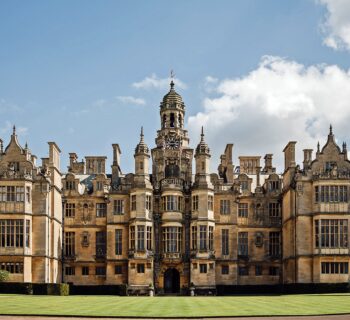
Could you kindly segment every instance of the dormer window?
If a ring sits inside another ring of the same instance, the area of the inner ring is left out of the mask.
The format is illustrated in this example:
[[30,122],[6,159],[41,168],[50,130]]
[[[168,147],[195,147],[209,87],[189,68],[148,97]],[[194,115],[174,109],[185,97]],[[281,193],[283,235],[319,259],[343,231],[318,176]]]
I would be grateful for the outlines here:
[[326,162],[325,167],[325,171],[328,172],[332,170],[337,165],[336,162],[334,162],[328,161],[330,162]]
[[248,191],[249,190],[248,181],[241,181],[240,183],[242,191]]
[[97,181],[96,183],[96,187],[97,191],[103,191],[103,182],[101,181]]
[[19,162],[10,162],[9,164],[9,168],[14,171],[17,172],[20,170]]
[[269,185],[268,190],[271,192],[280,190],[279,189],[279,181],[269,181],[268,187]]
[[75,181],[66,181],[66,189],[69,190],[75,190]]

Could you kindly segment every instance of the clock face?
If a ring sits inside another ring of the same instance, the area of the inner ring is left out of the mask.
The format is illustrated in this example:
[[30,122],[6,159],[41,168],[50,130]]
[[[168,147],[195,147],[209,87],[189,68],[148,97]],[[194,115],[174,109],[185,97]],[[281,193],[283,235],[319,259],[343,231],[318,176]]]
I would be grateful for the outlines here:
[[166,138],[165,143],[165,147],[168,149],[175,149],[179,148],[180,144],[180,143],[179,139],[173,136],[170,136]]

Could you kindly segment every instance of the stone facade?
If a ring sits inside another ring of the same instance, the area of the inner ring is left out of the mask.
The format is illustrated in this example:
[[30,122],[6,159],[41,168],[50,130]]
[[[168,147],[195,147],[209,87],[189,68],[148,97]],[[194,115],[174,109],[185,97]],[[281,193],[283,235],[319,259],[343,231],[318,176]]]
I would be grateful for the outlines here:
[[240,156],[238,166],[233,165],[233,144],[228,144],[220,158],[217,174],[210,172],[211,155],[202,130],[197,147],[192,149],[184,126],[185,110],[184,102],[171,83],[170,91],[165,95],[160,105],[160,128],[157,132],[154,148],[150,150],[144,140],[143,130],[134,152],[135,166],[134,173],[123,174],[121,168],[121,151],[118,144],[112,144],[113,156],[111,173],[106,173],[106,156],[89,156],[79,162],[76,153],[70,153],[68,172],[61,176],[59,166],[59,148],[53,143],[49,143],[50,156],[38,168],[28,148],[21,148],[14,131],[8,148],[0,150],[0,187],[23,186],[25,195],[17,201],[11,201],[11,189],[0,189],[8,192],[0,201],[0,220],[4,225],[15,219],[23,221],[23,243],[18,248],[7,242],[7,233],[1,229],[0,263],[3,268],[12,269],[6,264],[22,262],[21,269],[11,274],[11,281],[38,282],[67,282],[79,285],[127,285],[130,293],[146,292],[152,286],[159,293],[184,293],[193,287],[200,292],[214,291],[217,285],[273,285],[285,283],[341,283],[349,281],[349,249],[348,240],[350,169],[345,143],[342,150],[337,146],[331,129],[326,145],[312,159],[312,150],[305,150],[302,170],[295,162],[295,142],[289,142],[285,149],[285,168],[283,174],[277,174],[272,162],[272,154],[266,154],[262,165],[260,156]]

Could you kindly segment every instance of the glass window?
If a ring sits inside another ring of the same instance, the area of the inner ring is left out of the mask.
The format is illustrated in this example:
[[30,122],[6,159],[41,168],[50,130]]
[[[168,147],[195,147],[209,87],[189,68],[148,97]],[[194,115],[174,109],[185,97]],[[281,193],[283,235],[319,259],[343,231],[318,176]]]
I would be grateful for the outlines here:
[[116,229],[115,232],[115,254],[118,255],[122,255],[122,236],[123,230],[121,229]]
[[280,236],[280,232],[270,232],[269,235],[269,255],[273,257],[279,257],[281,253],[281,245]]
[[222,245],[221,250],[222,248],[222,255],[229,255],[229,229],[222,229],[221,231]]
[[248,232],[239,232],[238,235],[238,255],[241,256],[248,256]]
[[107,208],[106,203],[97,203],[96,206],[96,216],[99,217],[106,217],[107,212]]
[[248,203],[239,203],[238,208],[238,216],[244,218],[248,218]]
[[124,210],[124,200],[120,199],[116,199],[118,200],[114,200],[113,205],[113,214],[116,215],[121,215],[125,213]]
[[231,214],[230,213],[230,200],[226,199],[222,199],[221,201],[220,199],[220,214],[225,215]]

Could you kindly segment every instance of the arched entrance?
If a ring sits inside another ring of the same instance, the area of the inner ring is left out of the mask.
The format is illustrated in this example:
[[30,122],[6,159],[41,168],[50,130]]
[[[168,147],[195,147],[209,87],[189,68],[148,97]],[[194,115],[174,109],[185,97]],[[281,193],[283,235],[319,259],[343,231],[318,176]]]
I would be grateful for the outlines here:
[[164,274],[164,293],[179,293],[180,289],[180,275],[178,270],[174,268],[170,268],[169,270],[168,268]]

